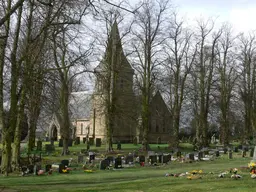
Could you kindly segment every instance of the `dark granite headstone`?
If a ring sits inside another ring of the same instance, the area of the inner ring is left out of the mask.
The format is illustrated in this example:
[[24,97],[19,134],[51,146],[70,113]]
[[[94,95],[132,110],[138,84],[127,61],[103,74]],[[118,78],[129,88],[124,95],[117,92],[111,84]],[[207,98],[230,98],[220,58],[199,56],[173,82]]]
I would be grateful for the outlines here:
[[134,159],[133,160],[133,156],[129,155],[125,157],[125,162],[126,164],[133,163]]
[[93,152],[89,152],[89,163],[92,163],[93,160],[95,160],[95,154]]
[[251,148],[250,151],[250,157],[253,157],[254,155],[254,148]]
[[219,151],[216,151],[215,153],[216,157],[219,157],[220,155]]
[[37,151],[42,151],[42,141],[37,141]]
[[169,163],[167,162],[171,161],[171,155],[169,154],[167,155],[163,155],[163,163]]
[[238,147],[235,147],[234,149],[234,153],[235,151],[237,154],[238,150]]
[[153,156],[149,156],[149,162],[152,164],[157,163],[157,156],[155,155],[151,155]]
[[109,163],[113,163],[114,161],[114,157],[113,156],[109,156],[105,159],[109,161]]
[[109,160],[106,159],[101,161],[99,166],[100,170],[105,170],[108,166],[109,168],[110,162],[109,164]]
[[59,139],[59,144],[58,145],[59,147],[63,147],[63,139]]
[[52,165],[48,164],[45,166],[45,172],[49,172],[52,167]]
[[96,138],[96,147],[101,147],[101,138]]
[[121,150],[121,143],[119,141],[117,144],[117,150]]
[[195,154],[191,153],[189,155],[189,159],[193,161],[195,160],[194,155]]
[[78,163],[83,163],[84,161],[84,155],[78,155]]
[[228,150],[229,149],[225,148],[223,150],[225,155],[226,153],[227,155]]
[[61,164],[68,167],[69,165],[69,160],[63,160],[62,159]]
[[83,137],[83,143],[86,143],[86,137]]
[[66,170],[65,165],[61,164],[59,164],[59,173],[64,173],[63,170],[65,170],[65,168]]
[[27,167],[29,175],[30,173],[31,175],[34,171],[34,165],[28,165]]
[[203,157],[203,153],[204,152],[200,151],[198,153],[198,158],[200,161]]
[[232,159],[232,153],[231,149],[228,153],[229,160],[230,159]]
[[242,157],[246,157],[246,151],[244,149],[242,152]]
[[140,162],[145,162],[145,156],[144,155],[140,155],[139,158],[139,162],[142,163]]
[[115,159],[114,168],[118,169],[116,168],[121,168],[122,166],[122,161],[121,157],[118,157]]
[[158,158],[158,162],[161,163],[163,163],[163,153],[158,153],[157,158]]

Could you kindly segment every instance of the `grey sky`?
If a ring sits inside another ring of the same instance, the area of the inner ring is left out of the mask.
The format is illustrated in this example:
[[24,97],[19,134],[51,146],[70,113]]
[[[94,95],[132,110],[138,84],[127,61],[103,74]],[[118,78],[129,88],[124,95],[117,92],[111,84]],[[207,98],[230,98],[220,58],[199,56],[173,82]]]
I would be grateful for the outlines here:
[[[181,15],[185,15],[191,23],[194,19],[202,16],[207,18],[208,17],[218,17],[217,21],[217,25],[221,25],[221,23],[226,22],[230,22],[236,32],[245,32],[253,30],[256,30],[256,0],[172,0],[173,4],[176,6],[178,11]],[[138,2],[138,0],[128,0],[132,4]]]

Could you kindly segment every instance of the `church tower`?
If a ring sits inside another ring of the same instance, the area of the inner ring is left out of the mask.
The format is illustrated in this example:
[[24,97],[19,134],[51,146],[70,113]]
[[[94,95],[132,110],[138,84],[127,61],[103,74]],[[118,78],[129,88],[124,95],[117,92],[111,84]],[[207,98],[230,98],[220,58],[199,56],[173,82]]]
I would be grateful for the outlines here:
[[95,138],[101,138],[104,140],[106,137],[107,132],[106,127],[106,122],[110,104],[111,102],[112,118],[113,131],[112,129],[113,142],[121,141],[122,142],[131,142],[135,135],[136,119],[135,96],[133,90],[133,79],[134,71],[124,54],[118,28],[117,22],[115,21],[111,28],[111,31],[109,35],[106,50],[103,58],[99,65],[95,68],[96,80],[95,88],[93,98],[94,115],[93,133],[95,134]]

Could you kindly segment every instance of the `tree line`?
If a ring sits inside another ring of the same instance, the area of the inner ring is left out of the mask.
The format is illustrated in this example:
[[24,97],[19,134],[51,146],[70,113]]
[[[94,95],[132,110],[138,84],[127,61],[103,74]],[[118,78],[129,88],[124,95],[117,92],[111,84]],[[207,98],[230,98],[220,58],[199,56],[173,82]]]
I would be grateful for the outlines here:
[[[141,97],[140,105],[142,121],[143,145],[146,150],[148,144],[147,134],[149,130],[150,102],[154,93],[159,89],[164,96],[171,113],[170,139],[169,146],[178,146],[180,129],[184,126],[188,126],[195,132],[196,142],[201,146],[209,145],[209,134],[213,132],[212,125],[217,125],[221,143],[228,144],[232,134],[240,135],[240,139],[243,143],[253,135],[256,121],[256,107],[255,58],[256,38],[254,33],[242,34],[235,34],[228,22],[217,28],[215,20],[208,18],[198,18],[195,25],[191,26],[178,14],[168,0],[148,0],[141,2],[134,6],[127,5],[130,2],[111,3],[110,1],[76,0],[10,0],[1,2],[0,10],[0,124],[2,144],[2,155],[1,172],[6,174],[19,168],[20,147],[22,126],[25,118],[28,126],[28,152],[32,151],[35,146],[35,133],[41,115],[57,113],[60,124],[61,136],[63,140],[63,156],[68,152],[68,140],[71,133],[70,126],[69,99],[72,91],[83,90],[85,82],[89,80],[84,78],[84,74],[92,74],[95,61],[102,52],[102,44],[104,47],[108,35],[107,30],[117,20],[120,26],[124,50],[135,71],[135,93]],[[91,24],[106,26],[103,34]],[[4,116],[8,110],[8,121]]]

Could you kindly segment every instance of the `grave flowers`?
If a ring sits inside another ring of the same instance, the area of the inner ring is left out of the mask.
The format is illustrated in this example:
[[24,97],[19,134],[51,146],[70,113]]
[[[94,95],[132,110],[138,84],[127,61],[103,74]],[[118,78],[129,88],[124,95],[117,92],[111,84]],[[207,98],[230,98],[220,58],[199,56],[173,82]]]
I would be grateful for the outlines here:
[[248,164],[248,168],[250,169],[250,173],[252,174],[256,174],[256,164],[253,162],[252,162]]
[[85,173],[93,173],[93,170],[84,170]]

